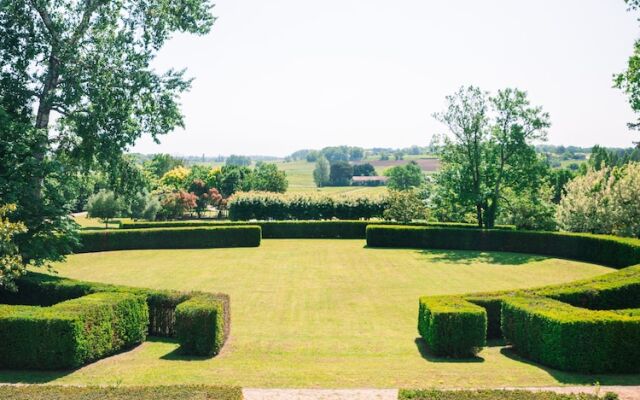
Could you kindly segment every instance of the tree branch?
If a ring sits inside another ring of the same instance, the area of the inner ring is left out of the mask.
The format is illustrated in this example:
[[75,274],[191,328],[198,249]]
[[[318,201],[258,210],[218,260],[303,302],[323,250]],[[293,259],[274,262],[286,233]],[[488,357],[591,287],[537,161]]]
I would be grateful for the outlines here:
[[36,0],[30,0],[32,7],[36,10],[45,26],[54,43],[57,44],[59,43],[59,37],[57,33],[53,22],[48,12],[45,7],[39,6],[39,2]]

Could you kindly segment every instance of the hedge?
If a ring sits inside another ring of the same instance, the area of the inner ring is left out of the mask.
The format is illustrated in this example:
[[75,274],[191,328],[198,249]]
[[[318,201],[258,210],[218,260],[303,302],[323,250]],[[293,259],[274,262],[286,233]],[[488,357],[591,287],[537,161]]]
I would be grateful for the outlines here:
[[[452,390],[448,391],[430,390],[410,390],[404,389],[399,391],[398,400],[596,400],[602,398],[594,394],[564,394],[541,391],[511,390],[480,390],[476,391],[468,390]],[[611,393],[605,393],[604,400],[614,400],[618,399],[618,395]]]
[[38,385],[23,385],[17,386],[8,385],[0,387],[0,398],[7,400],[49,400],[53,399],[64,400],[183,400],[243,400],[242,389],[238,387],[190,386],[173,385],[169,386],[151,386],[137,387],[133,386],[93,387],[85,387]]
[[176,326],[176,336],[181,344],[181,349],[184,353],[203,356],[209,356],[218,354],[224,343],[227,334],[220,328],[226,326],[224,321],[225,313],[222,303],[213,301],[203,294],[192,298],[178,305],[175,312]]
[[[49,306],[64,301],[95,293],[119,293],[140,296],[145,300],[148,308],[148,316],[145,320],[149,335],[164,337],[176,337],[176,309],[179,305],[196,298],[201,303],[205,303],[216,309],[217,313],[214,326],[208,329],[215,333],[212,339],[214,344],[214,352],[209,352],[209,356],[215,354],[221,349],[229,335],[230,329],[230,303],[229,296],[225,294],[168,291],[137,288],[79,281],[43,274],[31,272],[15,281],[18,287],[18,292],[0,290],[0,303],[12,305]],[[181,345],[194,340],[184,334],[178,339]],[[190,354],[188,345],[184,350],[185,354]],[[194,335],[203,335],[199,332],[192,331]]]
[[147,331],[148,309],[144,298],[130,293],[97,293],[66,301],[50,307],[0,305],[0,367],[16,369],[63,369],[74,368],[131,347],[145,340]]
[[620,268],[640,263],[640,240],[636,239],[620,238],[611,236],[549,232],[495,230],[477,230],[431,227],[391,226],[369,225],[366,230],[367,245],[373,247],[400,247],[458,250],[497,251],[526,253],[565,258],[594,263]]
[[585,373],[640,373],[640,317],[625,315],[608,311],[596,311],[579,308],[548,298],[532,296],[516,296],[504,298],[502,308],[502,328],[505,338],[521,356],[557,369]]
[[485,310],[481,307],[470,303],[460,298],[451,297],[422,297],[419,302],[419,311],[418,330],[424,339],[431,353],[437,356],[460,357],[470,357],[478,353],[480,349],[486,345],[487,325],[487,315]]
[[147,249],[188,249],[234,247],[256,247],[260,245],[261,237],[261,229],[257,225],[244,226],[178,228],[123,230],[85,231],[80,234],[82,245],[78,252],[83,253],[120,250]]

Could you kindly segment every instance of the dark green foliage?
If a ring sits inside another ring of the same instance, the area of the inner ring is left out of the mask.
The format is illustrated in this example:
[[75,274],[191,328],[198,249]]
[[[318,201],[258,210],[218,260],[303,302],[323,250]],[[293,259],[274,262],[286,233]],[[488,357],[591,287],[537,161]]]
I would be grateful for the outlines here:
[[[504,390],[495,390],[461,391],[456,390],[448,391],[426,390],[408,390],[404,389],[399,391],[399,400],[596,400],[600,397],[596,395],[584,394],[559,394],[551,392],[538,392],[519,390],[510,391]],[[616,395],[610,399],[617,399]]]
[[224,319],[226,314],[223,309],[223,303],[212,301],[204,295],[198,295],[178,305],[175,312],[176,325],[176,335],[181,345],[180,350],[188,354],[203,356],[211,356],[219,353],[226,339],[226,334],[221,328],[226,326]]
[[502,327],[504,336],[520,355],[554,368],[585,373],[634,373],[640,371],[640,318],[607,311],[596,311],[579,308],[548,298],[528,296],[505,297],[502,308]]
[[330,186],[350,186],[351,182],[354,172],[353,166],[346,161],[337,161],[331,163],[330,168]]
[[250,226],[164,228],[158,228],[134,230],[121,230],[82,232],[81,236],[82,246],[78,252],[82,253],[119,250],[142,249],[174,249],[197,248],[246,247],[256,247],[260,245],[261,235],[260,227],[251,225]]
[[373,165],[369,163],[364,163],[362,164],[358,164],[354,165],[353,170],[353,175],[356,176],[376,176],[377,174],[375,169]]
[[640,263],[640,240],[587,234],[572,234],[552,232],[513,231],[501,230],[479,230],[426,227],[382,226],[371,225],[367,229],[367,245],[374,247],[399,247],[462,250],[497,251],[527,253],[572,259],[620,268]]
[[450,297],[422,297],[419,302],[419,309],[418,330],[425,341],[429,350],[433,355],[440,356],[461,358],[474,356],[486,345],[487,323],[487,314],[483,308],[458,297],[448,296]]
[[25,386],[0,386],[0,398],[7,400],[134,400],[243,400],[242,391],[239,387],[191,386],[175,385],[171,386],[117,387],[86,387],[31,385]]
[[50,307],[0,305],[0,366],[15,369],[53,369],[74,368],[141,343],[146,337],[148,317],[148,309],[144,297],[128,293],[98,293],[63,302]]
[[[136,295],[145,299],[148,307],[148,317],[145,322],[148,327],[148,333],[153,336],[168,337],[176,337],[176,308],[182,303],[197,298],[200,304],[208,303],[219,311],[214,329],[215,335],[214,341],[217,349],[221,348],[230,332],[230,315],[229,296],[224,294],[154,290],[79,281],[44,274],[30,273],[16,281],[19,291],[0,291],[0,303],[9,304],[37,306],[47,306],[94,293],[119,293]],[[180,339],[189,340],[188,336],[184,336]]]

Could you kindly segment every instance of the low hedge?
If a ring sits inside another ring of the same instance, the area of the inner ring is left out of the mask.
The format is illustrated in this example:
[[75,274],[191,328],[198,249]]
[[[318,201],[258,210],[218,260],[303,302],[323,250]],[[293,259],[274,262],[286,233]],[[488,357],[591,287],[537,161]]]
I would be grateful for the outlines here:
[[480,349],[486,345],[487,327],[487,315],[485,310],[481,307],[470,303],[460,298],[448,296],[450,297],[422,297],[419,302],[419,309],[418,330],[425,341],[431,353],[437,356],[458,357],[470,357],[478,353]]
[[[198,299],[199,304],[207,304],[211,307],[215,308],[217,312],[213,327],[208,327],[208,332],[215,332],[212,338],[214,351],[208,354],[214,355],[221,349],[229,335],[230,329],[230,300],[228,295],[224,294],[193,292],[182,292],[146,289],[79,281],[43,274],[31,272],[15,281],[19,290],[15,292],[0,289],[0,303],[11,305],[49,306],[64,301],[95,293],[120,293],[141,296],[146,302],[148,309],[148,316],[146,320],[147,329],[150,335],[162,337],[177,337],[176,326],[176,310],[180,305],[193,299]],[[179,338],[179,344],[195,341],[184,332]],[[189,345],[183,349],[186,354],[202,355],[189,352]],[[203,336],[201,332],[190,330],[193,335]]]
[[[398,400],[597,400],[601,398],[597,395],[591,394],[563,394],[545,391],[507,390],[452,390],[448,391],[432,390],[410,390],[404,389],[399,391]],[[618,399],[618,395],[611,393],[607,393],[604,397],[605,400],[614,400]]]
[[131,387],[120,386],[114,387],[83,387],[39,385],[24,385],[16,386],[9,385],[0,387],[0,398],[4,400],[134,400],[243,400],[242,389],[238,387],[194,386],[180,386],[182,385]]
[[181,345],[181,349],[184,353],[203,356],[211,356],[219,353],[226,339],[226,333],[220,328],[225,326],[225,311],[222,303],[213,301],[205,295],[198,295],[178,305],[175,312],[176,325],[176,335]]
[[635,373],[640,371],[640,317],[626,315],[609,311],[596,311],[579,308],[548,298],[532,296],[516,296],[504,298],[502,308],[502,328],[505,338],[521,356],[557,369],[585,373]]
[[131,347],[145,340],[147,331],[148,309],[144,298],[130,293],[97,293],[66,301],[50,307],[0,305],[0,367],[16,369],[63,369],[74,368]]
[[640,240],[599,235],[525,231],[491,230],[477,230],[431,227],[369,225],[366,232],[367,245],[373,247],[399,247],[456,250],[500,251],[526,253],[565,258],[605,265],[617,268],[622,268],[640,263]]
[[162,229],[158,228],[133,230],[121,230],[87,231],[81,233],[81,246],[78,252],[82,253],[121,250],[146,249],[187,249],[235,247],[259,247],[261,239],[261,230],[259,226],[249,226],[166,228]]

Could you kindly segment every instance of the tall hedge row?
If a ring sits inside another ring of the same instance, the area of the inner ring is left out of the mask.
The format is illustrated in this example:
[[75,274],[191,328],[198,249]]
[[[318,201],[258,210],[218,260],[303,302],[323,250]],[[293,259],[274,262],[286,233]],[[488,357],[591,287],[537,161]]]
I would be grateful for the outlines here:
[[229,218],[233,220],[249,220],[253,219],[264,220],[321,220],[334,218],[346,220],[353,219],[361,219],[381,218],[387,206],[387,199],[383,196],[378,197],[364,196],[360,197],[354,196],[344,196],[332,197],[324,195],[294,194],[281,194],[261,192],[243,192],[233,196],[228,203],[229,211]]
[[256,247],[260,245],[261,237],[261,230],[259,226],[249,225],[247,226],[205,227],[166,228],[158,228],[131,230],[86,231],[81,233],[81,239],[82,245],[78,252],[82,253],[121,250],[146,249],[182,249],[205,248],[242,247]]
[[367,229],[367,245],[374,247],[400,247],[457,250],[497,251],[527,253],[572,259],[620,268],[640,263],[640,240],[599,235],[559,233],[555,232],[513,231],[501,230],[474,230],[432,227],[386,226],[369,225]]
[[0,367],[8,368],[41,369],[63,369],[74,368],[138,344],[145,340],[147,331],[148,309],[144,297],[121,292],[93,294],[60,303],[51,307],[0,305]]
[[0,303],[6,304],[0,307],[14,308],[9,305],[45,307],[52,309],[56,307],[58,303],[73,299],[82,298],[95,293],[119,293],[141,297],[146,303],[148,312],[144,322],[150,335],[164,337],[178,337],[185,354],[204,355],[190,352],[190,340],[189,333],[177,335],[177,323],[178,307],[182,304],[197,299],[198,303],[207,305],[216,311],[216,318],[208,320],[202,324],[207,324],[206,334],[192,329],[191,334],[200,336],[213,332],[211,339],[213,351],[209,351],[207,355],[217,354],[224,344],[230,332],[230,300],[228,295],[224,294],[193,292],[182,292],[146,289],[79,281],[38,273],[30,273],[17,280],[18,292],[0,290]]

